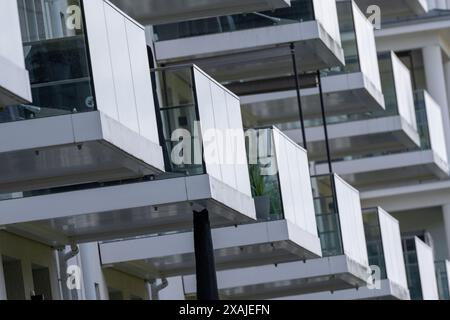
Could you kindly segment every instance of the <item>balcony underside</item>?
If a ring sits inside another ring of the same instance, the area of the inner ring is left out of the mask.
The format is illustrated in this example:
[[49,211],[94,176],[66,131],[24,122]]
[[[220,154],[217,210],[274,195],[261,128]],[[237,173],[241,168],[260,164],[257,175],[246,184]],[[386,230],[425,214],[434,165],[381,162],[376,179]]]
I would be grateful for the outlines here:
[[101,241],[143,235],[192,229],[192,210],[208,209],[212,226],[217,227],[253,221],[256,214],[252,198],[239,192],[207,175],[134,183],[108,187],[67,192],[0,201],[0,225],[11,231],[53,246],[68,244],[72,241],[79,242]]
[[317,21],[307,22],[261,28],[173,40],[156,42],[156,54],[158,62],[164,64],[174,64],[189,60],[197,65],[220,82],[237,81],[244,79],[255,79],[282,76],[292,73],[292,60],[289,46],[291,42],[295,44],[299,70],[306,71],[323,69],[335,66],[342,66],[344,59],[343,51],[339,43],[332,39]]
[[[330,125],[328,126],[329,134],[329,141],[332,155],[334,159],[350,156],[369,154],[375,152],[387,152],[406,149],[404,148],[418,148],[420,145],[420,139],[417,131],[410,126],[399,116],[348,122]],[[307,128],[308,149],[309,159],[314,161],[326,158],[326,152],[323,126]],[[302,143],[302,136],[300,128],[295,130],[289,130],[284,132],[293,140],[300,144]]]
[[[361,191],[382,187],[402,185],[419,181],[424,182],[432,180],[443,179],[448,178],[449,174],[448,164],[443,161],[431,150],[415,151],[389,155],[354,160],[335,162],[333,164],[333,171],[337,173],[349,183]],[[325,164],[316,165],[315,170],[318,174],[328,172],[328,166]]]
[[[221,270],[263,265],[270,263],[281,263],[290,261],[311,259],[320,257],[321,253],[319,238],[308,233],[293,225],[285,220],[266,222],[217,229],[213,230],[212,235],[215,252],[216,269]],[[168,277],[195,274],[194,238],[192,232],[105,243],[100,244],[100,251],[103,265],[110,267],[145,278],[159,276]]]
[[[341,75],[324,77],[322,81],[325,109],[328,116],[359,114],[370,112],[379,111],[384,109],[384,98],[381,92],[377,90],[367,81],[362,73],[354,73],[356,74]],[[298,111],[297,94],[295,90],[284,91],[260,94],[248,96],[243,96],[241,100],[246,117],[248,117],[247,122],[261,126],[270,124],[297,121],[299,116]],[[316,119],[321,117],[321,108],[318,88],[301,89],[302,108],[305,119]]]
[[368,287],[364,287],[357,289],[351,289],[338,291],[333,293],[329,292],[323,292],[304,295],[290,296],[276,299],[279,300],[347,300],[410,300],[408,289],[398,285],[389,280],[382,280],[380,283],[380,288],[369,289]]
[[140,0],[112,0],[112,2],[129,15],[143,24],[157,24],[209,17],[227,15],[245,12],[263,11],[286,7],[290,6],[290,0],[210,0],[206,1],[196,0],[154,0],[150,1]]
[[[217,273],[220,296],[225,299],[236,299],[240,300],[255,299],[272,299],[276,297],[321,292],[327,290],[332,290],[334,291],[365,286],[368,273],[365,267],[353,262],[345,256],[339,256],[335,257],[310,260],[303,262],[295,262],[283,264],[252,268],[224,271]],[[195,281],[195,276],[187,276],[183,278],[184,284],[186,294],[191,296],[195,295],[196,290]]]
[[85,113],[3,123],[0,127],[0,161],[2,165],[0,169],[0,192],[18,192],[67,185],[134,178],[161,173],[164,167],[161,147],[99,112],[89,112]]

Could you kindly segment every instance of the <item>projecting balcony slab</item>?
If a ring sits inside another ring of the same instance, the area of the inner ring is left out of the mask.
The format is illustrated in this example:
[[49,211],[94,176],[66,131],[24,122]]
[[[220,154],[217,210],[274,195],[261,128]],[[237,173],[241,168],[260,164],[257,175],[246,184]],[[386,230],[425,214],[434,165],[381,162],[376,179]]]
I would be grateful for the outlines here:
[[279,75],[291,74],[292,70],[291,52],[289,47],[291,42],[296,45],[296,52],[300,70],[305,71],[317,70],[337,66],[342,66],[344,62],[344,54],[339,41],[333,39],[319,21],[307,21],[260,28],[171,40],[155,42],[157,60],[161,63],[166,64],[179,63],[185,61],[192,61],[221,82],[246,79],[273,77]]
[[[329,290],[333,291],[361,287],[367,284],[366,280],[370,274],[367,268],[353,261],[346,256],[334,256],[334,257],[309,260],[305,262],[296,262],[267,266],[224,271],[218,272],[217,276],[220,296],[226,299],[271,299],[285,295],[285,296],[318,292]],[[183,278],[186,295],[194,296],[196,293],[196,287],[195,276],[185,276]]]
[[[351,155],[353,156],[358,155],[369,154],[375,152],[385,152],[405,149],[406,147],[411,149],[420,147],[420,138],[416,129],[411,127],[401,116],[393,116],[388,117],[345,122],[328,125],[329,143],[332,155],[335,159]],[[326,156],[325,151],[325,143],[323,126],[307,128],[308,149],[311,160],[318,159],[322,159]],[[301,129],[286,130],[285,132],[288,136],[298,143],[302,144],[302,136]]]
[[[223,228],[211,230],[215,255],[216,269],[220,270],[263,265],[274,262],[280,263],[297,260],[303,260],[320,257],[321,253],[320,242],[317,236],[310,234],[286,220],[263,222]],[[100,243],[100,251],[103,265],[109,267],[148,278],[155,277],[166,277],[195,274],[194,236],[192,232],[173,234],[111,242]]]
[[67,244],[72,241],[81,242],[108,240],[139,235],[192,229],[193,210],[209,209],[212,227],[249,222],[255,219],[255,210],[253,198],[207,175],[196,176],[125,184],[115,186],[67,191],[0,201],[0,225],[9,230],[19,233],[24,233],[28,236],[54,246]]
[[0,125],[0,160],[3,164],[0,170],[0,189],[4,192],[22,191],[45,188],[52,186],[132,178],[161,173],[164,169],[164,165],[162,149],[158,144],[131,130],[119,122],[109,117],[100,111],[5,123]]
[[203,1],[197,0],[186,0],[182,1],[174,0],[154,0],[150,1],[138,0],[114,0],[110,1],[135,19],[144,24],[152,24],[165,23],[177,21],[184,21],[188,19],[192,19],[215,16],[247,12],[251,12],[269,10],[286,7],[290,6],[290,0],[230,0],[232,1],[216,0]]
[[[353,73],[324,77],[322,80],[324,103],[326,110],[328,116],[335,116],[380,111],[384,110],[384,97],[380,90],[376,89],[366,77],[361,73]],[[282,123],[296,121],[298,120],[298,107],[296,90],[286,90],[288,91],[271,92],[252,95],[242,96],[241,101],[243,109],[251,122],[260,125],[266,125],[270,123]],[[301,89],[302,109],[305,119],[316,119],[321,117],[321,108],[318,88]]]
[[382,280],[380,283],[378,288],[369,289],[368,287],[363,287],[358,289],[350,289],[338,291],[333,293],[329,292],[323,292],[305,295],[289,296],[276,299],[277,300],[352,300],[409,300],[409,293],[408,289],[398,285],[390,280]]
[[[333,170],[350,183],[360,190],[367,190],[378,186],[399,185],[408,182],[420,180],[422,181],[448,178],[449,174],[449,168],[447,162],[442,160],[433,150],[421,150],[387,155],[383,155],[345,161],[333,162]],[[325,163],[314,166],[314,170],[318,173],[324,173],[328,171],[328,167]]]

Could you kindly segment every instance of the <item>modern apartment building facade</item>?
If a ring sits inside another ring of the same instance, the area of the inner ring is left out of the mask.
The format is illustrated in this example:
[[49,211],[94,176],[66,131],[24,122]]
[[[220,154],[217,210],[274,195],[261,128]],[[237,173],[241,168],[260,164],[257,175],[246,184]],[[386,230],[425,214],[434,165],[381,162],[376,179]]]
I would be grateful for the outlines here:
[[239,1],[115,0],[5,0],[0,6],[0,87],[0,207],[0,299],[134,300],[183,299],[369,299],[428,300],[449,299],[450,245],[450,166],[450,3],[446,1],[260,0]]

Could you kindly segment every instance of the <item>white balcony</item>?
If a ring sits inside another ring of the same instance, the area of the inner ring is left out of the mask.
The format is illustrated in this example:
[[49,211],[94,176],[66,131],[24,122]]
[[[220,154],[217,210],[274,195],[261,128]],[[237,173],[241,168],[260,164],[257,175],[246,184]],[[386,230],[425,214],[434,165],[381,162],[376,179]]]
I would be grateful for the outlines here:
[[[32,103],[7,106],[0,113],[0,161],[4,164],[0,170],[0,191],[5,192],[20,191],[71,184],[132,178],[159,173],[164,170],[163,155],[159,142],[144,28],[118,10],[107,1],[100,0],[86,1],[83,7],[76,1],[57,0],[50,5],[29,8],[30,1],[23,2],[18,9],[23,23],[23,42],[26,64],[29,69],[33,99]],[[53,27],[40,33],[34,28],[33,19],[39,19]]]
[[335,0],[294,0],[290,8],[281,9],[259,13],[197,20],[175,24],[161,25],[155,28],[156,40],[155,47],[157,60],[161,63],[168,64],[178,63],[185,61],[193,62],[222,82],[227,81],[271,77],[292,73],[292,63],[289,45],[295,43],[297,57],[300,70],[308,71],[317,70],[344,64],[343,51],[341,47],[337,12]]
[[[440,107],[430,96],[426,91],[415,93],[416,103],[417,125],[421,141],[418,148],[400,150],[387,154],[374,152],[371,156],[361,157],[354,157],[341,161],[333,162],[333,169],[350,183],[360,189],[371,189],[383,186],[393,186],[419,180],[424,181],[448,178],[449,172],[442,115]],[[313,168],[317,174],[327,172],[328,168],[326,164],[318,164]]]
[[27,103],[31,101],[31,93],[30,89],[29,76],[24,64],[23,48],[21,43],[19,13],[18,15],[17,2],[14,0],[4,0],[0,5],[0,68],[1,72],[0,79],[0,113],[4,106],[20,103]]
[[212,225],[217,227],[248,222],[256,218],[255,207],[252,197],[240,108],[239,99],[217,83],[195,66],[155,70],[157,115],[161,120],[160,135],[164,145],[164,155],[167,173],[156,176],[102,183],[79,184],[73,186],[29,191],[9,200],[0,201],[0,207],[4,207],[7,214],[0,216],[0,224],[12,232],[28,235],[50,244],[64,244],[71,239],[78,242],[94,241],[165,232],[188,230],[192,228],[192,211],[196,210],[209,209]]
[[367,249],[369,253],[369,262],[372,268],[375,267],[380,271],[373,277],[368,286],[362,287],[357,290],[353,289],[342,290],[335,292],[326,291],[312,294],[286,297],[280,298],[290,300],[364,300],[368,299],[375,300],[410,300],[402,249],[402,245],[399,222],[379,207],[373,209],[368,209],[363,212],[365,232],[367,244]]
[[[322,72],[322,84],[324,97],[324,102],[328,116],[337,116],[359,114],[384,110],[385,104],[382,92],[375,40],[372,25],[352,1],[337,2],[337,10],[339,18],[340,32],[346,63],[346,67],[336,67]],[[273,91],[261,92],[262,85],[259,86],[257,94],[241,95],[244,109],[252,122],[262,126],[270,122],[281,123],[296,121],[298,118],[297,93],[292,84],[290,91],[283,88],[277,88],[275,84],[270,85],[264,84]],[[301,91],[303,112],[306,119],[316,119],[321,117],[321,107],[316,80],[304,78],[304,87]]]
[[144,0],[112,0],[112,2],[142,24],[157,24],[180,21],[184,21],[190,19],[206,18],[208,17],[249,12],[271,10],[290,6],[290,0],[210,0],[206,1],[196,0],[152,0],[148,1]]
[[[316,258],[321,257],[321,249],[316,222],[307,155],[305,151],[286,137],[276,129],[265,129],[258,132],[261,139],[266,139],[265,134],[272,135],[274,152],[269,155],[276,161],[274,165],[279,170],[262,176],[259,167],[251,175],[252,185],[264,183],[265,192],[254,199],[263,205],[256,205],[258,222],[256,223],[212,230],[213,245],[215,252],[216,268],[220,270],[263,265],[274,262],[278,263]],[[168,277],[195,273],[195,262],[193,232],[155,236],[100,244],[100,251],[104,265],[124,271],[143,275],[155,273]],[[166,243],[162,248],[161,243]]]
[[[399,150],[419,148],[421,142],[418,130],[413,92],[410,72],[393,52],[380,54],[379,58],[381,77],[381,83],[385,97],[386,110],[380,110],[362,114],[345,114],[341,116],[329,117],[329,139],[332,156],[335,160],[349,156],[356,156],[381,152],[394,152]],[[307,129],[308,147],[312,159],[324,159],[325,155],[324,131],[322,126],[313,126]],[[303,140],[299,129],[287,130],[286,134],[299,143]],[[329,115],[328,106],[327,107],[327,115]]]
[[[312,185],[315,204],[316,218],[322,250],[323,258],[296,262],[292,262],[222,271],[217,274],[220,297],[228,299],[269,299],[283,296],[312,293],[327,290],[333,291],[366,286],[370,274],[368,264],[368,258],[365,243],[363,220],[358,192],[336,176],[329,176],[313,177]],[[185,291],[187,295],[195,295],[196,287],[194,276],[183,276]]]
[[433,249],[422,241],[417,237],[403,237],[403,249],[408,282],[411,298],[413,300],[439,300],[439,296],[435,268],[434,256]]

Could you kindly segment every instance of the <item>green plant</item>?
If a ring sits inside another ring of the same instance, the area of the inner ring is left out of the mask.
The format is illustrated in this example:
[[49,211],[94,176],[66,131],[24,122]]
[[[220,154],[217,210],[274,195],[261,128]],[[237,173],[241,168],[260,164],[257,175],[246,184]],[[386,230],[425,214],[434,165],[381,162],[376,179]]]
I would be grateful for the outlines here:
[[265,180],[263,176],[261,174],[259,165],[250,165],[249,169],[251,186],[253,196],[255,197],[264,196],[266,193],[266,189]]

